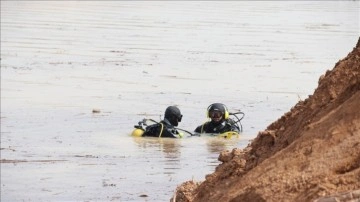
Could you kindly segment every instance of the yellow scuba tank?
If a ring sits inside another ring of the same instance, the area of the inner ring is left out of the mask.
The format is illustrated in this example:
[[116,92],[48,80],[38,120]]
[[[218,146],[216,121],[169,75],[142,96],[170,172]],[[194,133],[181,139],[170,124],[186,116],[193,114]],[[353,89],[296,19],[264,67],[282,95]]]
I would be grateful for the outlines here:
[[225,132],[223,133],[218,135],[218,137],[224,138],[227,139],[231,139],[233,135],[237,137],[238,139],[239,137],[239,133],[234,131],[227,131],[229,132]]
[[142,136],[145,131],[144,126],[146,126],[146,123],[147,119],[143,119],[143,120],[138,122],[138,125],[134,125],[134,128],[136,128],[132,131],[131,136],[138,137],[142,137]]
[[131,136],[137,137],[141,137],[143,135],[144,131],[143,129],[136,128],[132,131]]

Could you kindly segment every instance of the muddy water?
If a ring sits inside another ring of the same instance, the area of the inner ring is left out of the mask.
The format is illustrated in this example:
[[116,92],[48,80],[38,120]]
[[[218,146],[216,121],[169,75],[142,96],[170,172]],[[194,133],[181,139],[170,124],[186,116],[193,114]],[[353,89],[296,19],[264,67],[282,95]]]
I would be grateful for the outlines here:
[[[1,201],[168,201],[177,185],[186,180],[203,180],[206,174],[211,173],[218,164],[217,158],[220,151],[237,147],[244,148],[256,134],[291,108],[298,100],[306,98],[316,88],[318,77],[349,53],[359,37],[359,1],[331,2],[210,2],[107,2],[1,1]],[[230,111],[242,110],[247,115],[243,121],[244,131],[239,139],[226,140],[206,137],[193,137],[173,140],[129,137],[133,125],[143,118],[152,118],[158,120],[168,105],[178,104],[184,115],[180,127],[191,131],[205,120],[206,107],[213,102],[222,102],[228,105]],[[92,109],[99,109],[100,113],[93,114]]]

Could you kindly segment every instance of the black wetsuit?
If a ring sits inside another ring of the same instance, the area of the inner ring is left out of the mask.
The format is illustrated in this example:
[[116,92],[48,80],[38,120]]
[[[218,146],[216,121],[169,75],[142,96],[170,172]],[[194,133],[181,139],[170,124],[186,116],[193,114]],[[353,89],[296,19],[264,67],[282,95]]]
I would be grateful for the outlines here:
[[198,126],[195,130],[196,133],[212,133],[219,134],[227,132],[232,131],[239,133],[240,131],[239,127],[235,124],[235,121],[229,118],[229,119],[224,120],[221,122],[217,122],[209,121],[205,123],[202,125]]
[[145,136],[150,137],[160,137],[171,138],[175,138],[179,137],[179,132],[175,129],[173,125],[171,125],[169,121],[166,119],[165,119],[159,123],[154,124],[146,127],[145,131],[142,136],[145,137]]

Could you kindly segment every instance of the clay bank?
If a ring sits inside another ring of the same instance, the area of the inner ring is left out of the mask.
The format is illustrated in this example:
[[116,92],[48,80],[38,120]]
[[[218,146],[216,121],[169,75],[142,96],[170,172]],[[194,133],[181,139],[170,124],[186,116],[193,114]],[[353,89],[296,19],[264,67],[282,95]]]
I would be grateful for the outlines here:
[[319,78],[318,86],[314,93],[306,99],[297,103],[293,108],[267,127],[265,131],[260,131],[255,139],[244,149],[235,149],[220,153],[218,160],[222,162],[213,173],[206,176],[206,180],[200,183],[192,181],[185,182],[177,188],[177,192],[172,201],[295,201],[360,201],[360,195],[360,63],[360,37],[357,45],[348,56],[338,62],[332,70],[327,72]]

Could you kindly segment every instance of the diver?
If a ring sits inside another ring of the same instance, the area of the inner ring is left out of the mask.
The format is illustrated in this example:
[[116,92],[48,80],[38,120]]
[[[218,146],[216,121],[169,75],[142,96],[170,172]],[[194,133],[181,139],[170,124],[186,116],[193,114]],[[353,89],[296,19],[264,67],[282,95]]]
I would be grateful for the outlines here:
[[[239,117],[237,122],[230,118],[229,117],[230,114],[227,108],[224,104],[220,103],[215,103],[210,105],[207,109],[207,117],[211,119],[211,120],[206,122],[195,129],[196,134],[197,133],[205,133],[220,134],[232,131],[233,132],[240,133],[242,130],[242,125],[240,128],[238,124],[242,118],[240,120]],[[242,114],[244,114],[241,112],[237,112]],[[235,117],[237,117],[236,114]]]
[[178,107],[174,106],[170,106],[166,108],[164,116],[164,119],[158,123],[157,123],[147,126],[143,134],[141,135],[144,137],[156,137],[173,138],[177,138],[182,136],[175,127],[176,126],[178,126],[178,123],[181,122],[182,116],[183,116],[180,111]]

